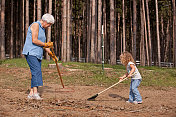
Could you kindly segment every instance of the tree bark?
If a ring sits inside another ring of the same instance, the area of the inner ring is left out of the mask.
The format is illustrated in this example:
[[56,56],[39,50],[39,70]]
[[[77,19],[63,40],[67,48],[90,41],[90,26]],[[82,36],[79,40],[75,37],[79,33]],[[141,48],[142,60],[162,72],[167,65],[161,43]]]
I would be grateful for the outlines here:
[[27,31],[29,26],[29,0],[26,0],[26,15],[25,19],[26,17],[26,21],[25,24],[26,22],[25,27],[25,37],[27,35]]
[[150,26],[150,20],[149,11],[148,4],[148,0],[146,0],[146,5],[147,15],[147,19],[148,33],[149,47],[149,65],[152,66],[152,48],[151,39]]
[[34,7],[33,11],[34,9],[33,14],[33,22],[35,22],[35,18],[36,8],[36,0],[34,0]]
[[169,47],[170,36],[169,31],[169,27],[170,23],[168,18],[167,28],[166,33],[166,42],[165,51],[164,58],[164,62],[167,62],[168,61]]
[[92,28],[91,41],[91,62],[95,63],[95,38],[96,38],[95,36],[96,30],[95,31],[96,26],[95,28],[96,23],[95,18],[95,8],[96,10],[95,6],[96,8],[95,2],[96,4],[95,0],[92,0]]
[[143,14],[144,25],[144,29],[145,33],[143,34],[145,34],[145,38],[146,50],[147,66],[148,65],[149,67],[149,58],[148,49],[148,45],[147,32],[146,23],[145,10],[144,0],[142,0],[142,4]]
[[41,12],[42,8],[41,7],[41,0],[37,0],[37,20],[40,20],[41,18]]
[[141,32],[141,36],[140,47],[140,64],[141,66],[145,66],[145,54],[144,41],[144,17],[142,8],[142,4],[141,2],[140,8],[141,22],[141,30],[140,28]]
[[21,57],[24,57],[22,54],[24,43],[24,36],[25,38],[24,34],[25,30],[24,32],[24,0],[22,0],[22,4],[21,7],[22,5],[21,12],[21,19],[20,32],[20,34],[21,46],[20,53]]
[[135,62],[136,60],[136,32],[137,34],[136,29],[136,25],[137,23],[136,18],[137,14],[136,7],[136,0],[133,0],[133,37],[132,50],[132,54]]
[[1,40],[0,43],[1,41],[0,46],[0,59],[3,59],[1,60],[5,59],[5,0],[1,0],[1,28],[0,26],[1,31],[0,36]]
[[66,40],[67,42],[66,37],[67,39],[66,35],[67,33],[66,26],[67,14],[66,16],[67,5],[67,1],[65,0],[63,2],[63,8],[62,21],[62,56],[61,57],[63,62],[66,62]]
[[175,0],[172,0],[173,4],[173,59],[174,67],[176,67],[176,38],[175,33],[176,35],[176,17],[175,4]]
[[160,43],[159,30],[159,26],[158,13],[158,2],[159,1],[155,0],[156,10],[156,25],[157,39],[157,48],[158,52],[157,50],[158,55],[157,53],[158,57],[157,55],[158,59],[158,66],[160,67],[161,66],[161,62],[160,49]]
[[[51,41],[51,27],[52,26],[48,27],[47,32],[47,42]],[[52,0],[49,0],[49,14],[52,14]],[[46,56],[46,60],[50,60],[50,57],[47,53]]]
[[98,0],[98,51],[97,55],[98,53],[97,58],[98,56],[97,62],[100,63],[101,63],[102,59],[102,52],[101,45],[102,41],[100,40],[102,40],[101,35],[101,31],[102,25],[101,27],[102,23],[102,0]]
[[70,31],[71,27],[71,3],[70,5],[71,1],[72,0],[68,0],[67,3],[67,61],[69,62],[71,59],[71,37],[70,39],[71,35],[70,37],[71,33],[71,29]]
[[124,0],[122,1],[122,5],[123,9],[122,7],[123,13],[123,18],[122,16],[123,20],[123,53],[126,49],[126,39],[125,34],[126,36],[125,31],[125,5]]
[[91,5],[92,7],[92,0],[87,0],[87,12],[88,10],[87,14],[88,18],[87,16],[87,32],[88,30],[87,34],[88,32],[87,37],[87,50],[86,61],[87,63],[90,62],[90,44],[91,30],[91,10],[92,12],[91,8],[92,9]]
[[114,14],[114,1],[112,0],[110,0],[110,63],[113,65],[117,64],[116,63],[116,38],[114,38],[115,34],[115,30],[113,29],[115,29],[114,24],[115,24],[114,19],[115,19]]
[[13,5],[13,0],[11,0],[11,25],[10,34],[11,32],[10,36],[11,34],[10,39],[10,57],[12,60],[13,56],[13,49],[14,45],[13,44],[14,39],[13,36],[14,38],[13,33],[13,9],[14,3]]

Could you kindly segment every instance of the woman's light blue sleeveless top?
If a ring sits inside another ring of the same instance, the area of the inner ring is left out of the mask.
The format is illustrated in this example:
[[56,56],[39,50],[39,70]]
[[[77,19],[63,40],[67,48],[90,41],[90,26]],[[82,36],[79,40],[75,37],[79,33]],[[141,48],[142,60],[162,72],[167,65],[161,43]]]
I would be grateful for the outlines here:
[[[29,55],[27,54],[34,56],[35,56],[39,59],[42,60],[43,54],[43,47],[41,46],[36,45],[33,43],[32,42],[32,32],[30,28],[33,23],[32,23],[29,27],[28,30],[25,43],[24,46],[22,54],[25,55]],[[42,26],[40,22],[41,21],[36,21],[38,22],[34,22],[34,23],[38,23],[39,25],[38,40],[43,41],[41,42],[45,42],[46,41],[45,30]]]

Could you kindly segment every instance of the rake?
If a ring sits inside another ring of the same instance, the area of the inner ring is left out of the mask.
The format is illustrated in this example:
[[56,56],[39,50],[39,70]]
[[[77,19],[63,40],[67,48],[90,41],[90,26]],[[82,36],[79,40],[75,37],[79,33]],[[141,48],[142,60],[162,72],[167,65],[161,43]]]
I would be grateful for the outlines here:
[[123,81],[127,79],[127,77],[125,78],[122,80],[121,80],[113,85],[102,91],[91,97],[86,100],[90,101],[94,101],[97,96],[111,88]]

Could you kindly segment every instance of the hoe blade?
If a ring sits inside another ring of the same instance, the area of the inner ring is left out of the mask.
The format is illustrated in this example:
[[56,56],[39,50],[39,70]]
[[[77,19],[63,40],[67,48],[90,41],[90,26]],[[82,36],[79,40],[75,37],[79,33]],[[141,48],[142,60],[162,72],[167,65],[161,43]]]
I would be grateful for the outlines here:
[[98,94],[95,95],[87,99],[89,101],[94,101],[95,99],[98,95]]

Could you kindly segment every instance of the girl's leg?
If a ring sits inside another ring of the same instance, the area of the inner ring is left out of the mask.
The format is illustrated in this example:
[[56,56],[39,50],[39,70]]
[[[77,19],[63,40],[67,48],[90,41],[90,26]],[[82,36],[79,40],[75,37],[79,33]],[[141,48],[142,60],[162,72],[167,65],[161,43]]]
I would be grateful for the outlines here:
[[134,95],[132,89],[132,84],[133,80],[131,80],[130,89],[129,96],[129,100],[127,101],[132,102],[134,101]]
[[132,83],[132,91],[134,95],[134,101],[141,102],[142,102],[142,98],[138,90],[138,86],[140,85],[141,81],[141,79],[133,79],[134,81]]

